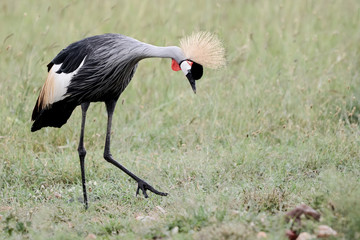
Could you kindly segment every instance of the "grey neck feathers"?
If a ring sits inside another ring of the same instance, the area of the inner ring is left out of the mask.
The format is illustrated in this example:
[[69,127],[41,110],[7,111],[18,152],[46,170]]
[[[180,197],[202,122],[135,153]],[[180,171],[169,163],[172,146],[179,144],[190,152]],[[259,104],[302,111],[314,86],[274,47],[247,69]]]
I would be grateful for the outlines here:
[[185,59],[185,57],[181,49],[182,48],[176,47],[178,46],[160,47],[149,44],[144,43],[143,47],[143,51],[142,51],[144,59],[145,58],[171,58],[179,62]]

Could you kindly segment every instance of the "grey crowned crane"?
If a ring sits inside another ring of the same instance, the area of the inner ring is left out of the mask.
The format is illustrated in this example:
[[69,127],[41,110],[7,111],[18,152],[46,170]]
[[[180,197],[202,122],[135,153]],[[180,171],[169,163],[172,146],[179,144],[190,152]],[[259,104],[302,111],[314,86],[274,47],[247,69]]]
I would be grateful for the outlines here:
[[48,70],[48,75],[39,95],[32,114],[33,124],[31,128],[32,133],[44,127],[55,127],[59,128],[66,123],[75,108],[81,104],[82,118],[80,137],[78,149],[81,170],[83,193],[85,208],[88,208],[88,203],[86,190],[84,164],[86,152],[84,145],[84,134],[86,115],[90,102],[105,102],[108,118],[104,154],[104,159],[119,168],[136,181],[138,185],[136,195],[141,188],[143,195],[147,198],[147,190],[165,197],[167,193],[160,192],[128,170],[114,159],[110,152],[110,137],[113,113],[118,99],[131,80],[137,68],[139,61],[146,58],[169,58],[173,60],[171,66],[174,71],[182,70],[196,94],[195,80],[201,79],[203,72],[203,66],[211,68],[218,68],[224,65],[224,50],[218,38],[208,32],[200,32],[180,40],[180,47],[173,46],[165,47],[157,47],[120,34],[106,34],[89,37],[71,44],[60,52],[47,66]]

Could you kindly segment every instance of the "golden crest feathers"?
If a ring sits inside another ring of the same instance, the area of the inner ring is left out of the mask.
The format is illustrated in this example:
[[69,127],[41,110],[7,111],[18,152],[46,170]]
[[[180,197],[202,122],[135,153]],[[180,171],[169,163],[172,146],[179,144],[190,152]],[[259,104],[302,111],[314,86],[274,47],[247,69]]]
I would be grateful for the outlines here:
[[221,42],[216,35],[214,35],[208,32],[198,32],[191,35],[180,40],[180,47],[183,51],[186,57],[187,58],[192,60],[208,68],[217,69],[225,65],[226,62],[225,57],[225,51],[223,46]]

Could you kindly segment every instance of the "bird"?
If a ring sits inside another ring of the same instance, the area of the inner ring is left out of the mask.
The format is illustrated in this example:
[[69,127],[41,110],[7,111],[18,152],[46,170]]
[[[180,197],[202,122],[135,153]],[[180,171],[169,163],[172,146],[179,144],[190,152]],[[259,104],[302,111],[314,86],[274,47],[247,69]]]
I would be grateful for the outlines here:
[[131,80],[137,69],[139,61],[148,58],[166,58],[171,59],[171,68],[175,71],[182,71],[188,80],[194,93],[196,93],[196,86],[195,81],[200,79],[203,74],[203,66],[214,69],[220,68],[225,65],[224,50],[222,43],[216,35],[208,32],[196,32],[191,35],[180,40],[180,47],[176,46],[161,47],[142,42],[133,38],[117,33],[109,33],[88,37],[70,44],[59,52],[47,66],[48,74],[39,94],[31,116],[32,123],[31,132],[37,131],[45,127],[51,127],[60,128],[66,123],[77,106],[81,106],[82,116],[79,144],[77,149],[80,161],[81,176],[83,193],[83,203],[88,210],[88,202],[85,177],[85,162],[86,150],[84,146],[84,135],[87,110],[91,102],[104,102],[108,116],[104,152],[103,156],[105,160],[120,169],[137,182],[136,196],[141,190],[145,198],[148,198],[147,190],[159,196],[167,196],[168,194],[157,190],[145,181],[134,174],[114,159],[110,151],[112,119],[116,104],[120,96]]

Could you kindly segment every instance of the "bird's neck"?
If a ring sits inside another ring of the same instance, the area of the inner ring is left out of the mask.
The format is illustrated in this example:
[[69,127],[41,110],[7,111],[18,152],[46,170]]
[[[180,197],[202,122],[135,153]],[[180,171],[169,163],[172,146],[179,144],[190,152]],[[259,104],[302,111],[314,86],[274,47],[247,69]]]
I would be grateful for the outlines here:
[[156,46],[149,44],[144,44],[145,48],[143,53],[145,58],[172,58],[180,62],[180,61],[185,59],[185,57],[181,49],[181,48],[175,46],[161,47]]

